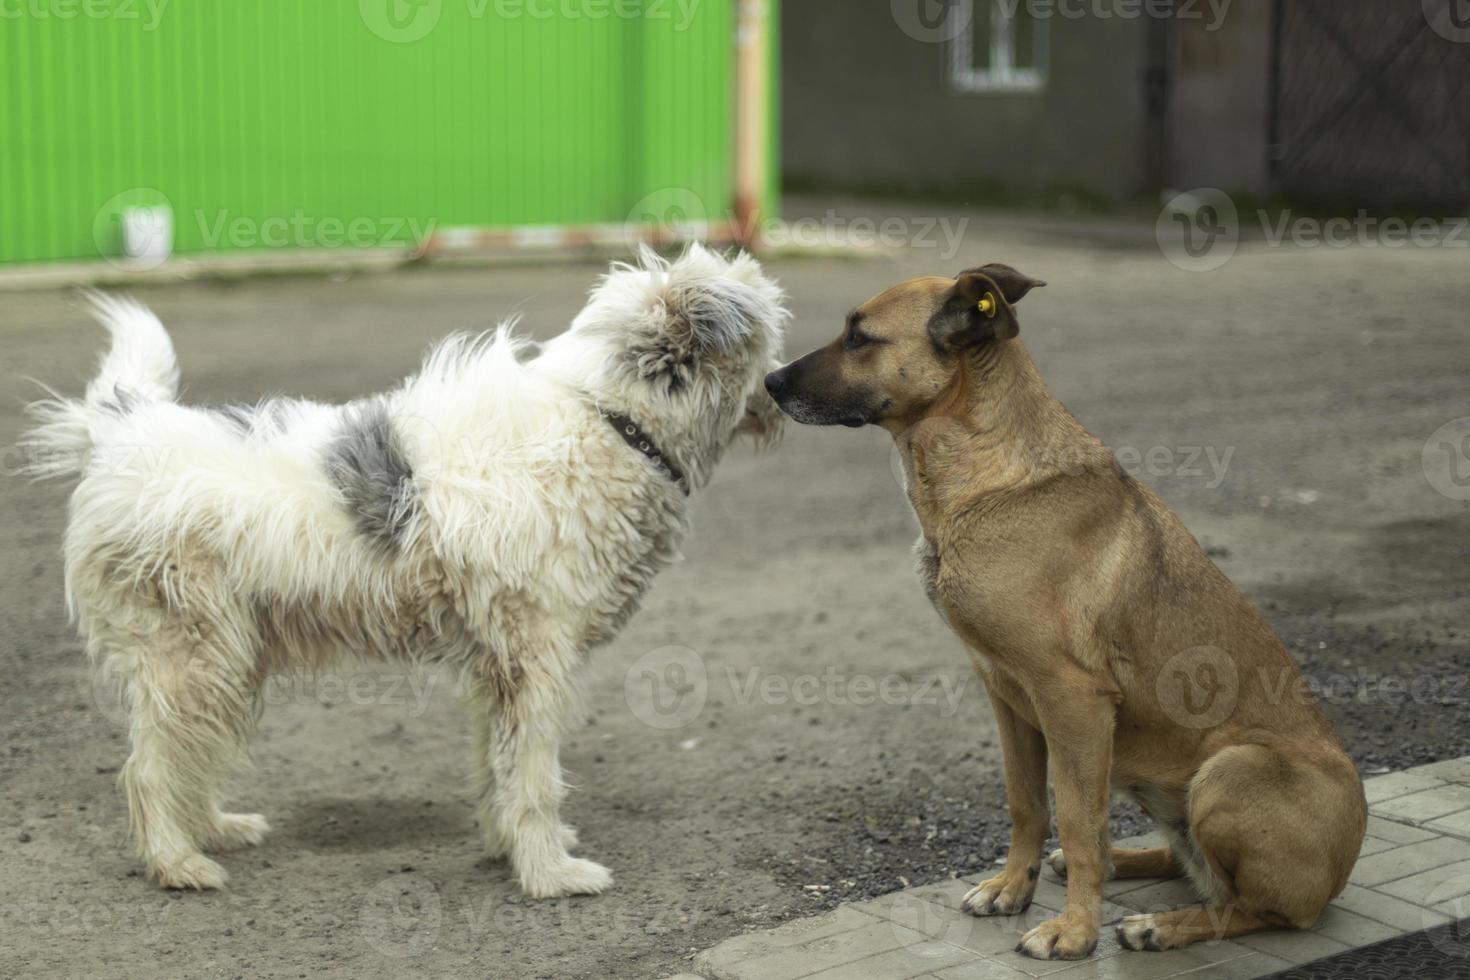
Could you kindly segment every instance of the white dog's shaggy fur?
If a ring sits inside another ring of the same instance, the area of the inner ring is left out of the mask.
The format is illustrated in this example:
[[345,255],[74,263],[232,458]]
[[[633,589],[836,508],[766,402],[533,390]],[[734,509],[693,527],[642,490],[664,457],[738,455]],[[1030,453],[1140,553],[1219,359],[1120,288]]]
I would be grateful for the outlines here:
[[576,835],[558,818],[563,786],[557,748],[577,669],[590,649],[612,639],[654,577],[674,556],[685,526],[686,490],[615,430],[603,412],[627,417],[699,488],[738,431],[771,434],[780,421],[760,381],[780,360],[783,294],[748,255],[729,260],[696,246],[672,263],[644,253],[638,266],[614,265],[570,327],[534,355],[504,327],[489,336],[451,338],[430,351],[420,372],[388,394],[337,407],[287,398],[222,410],[176,404],[178,372],[170,340],[153,314],[125,300],[96,301],[113,343],[83,400],[51,399],[30,407],[39,424],[28,437],[37,475],[79,475],[64,546],[68,603],[94,663],[121,676],[131,717],[131,753],[122,772],[136,844],[150,874],[167,888],[220,888],[227,873],[203,851],[257,843],[269,828],[261,815],[222,812],[219,781],[253,725],[261,683],[273,672],[316,668],[341,654],[453,665],[463,676],[475,723],[479,814],[488,851],[510,857],[524,892],[536,898],[603,891],[611,882],[607,868],[568,854]]

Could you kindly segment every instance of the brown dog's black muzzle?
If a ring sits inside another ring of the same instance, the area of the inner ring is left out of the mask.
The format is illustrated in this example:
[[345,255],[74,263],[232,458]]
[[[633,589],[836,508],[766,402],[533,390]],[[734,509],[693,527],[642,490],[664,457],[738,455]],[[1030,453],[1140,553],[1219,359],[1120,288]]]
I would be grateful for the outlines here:
[[863,427],[876,417],[876,399],[869,391],[844,385],[830,364],[832,350],[821,348],[767,375],[764,382],[767,391],[784,413],[799,423],[814,425],[844,425],[850,427]]
[[793,364],[768,373],[764,380],[764,386],[769,395],[779,404],[788,386]]

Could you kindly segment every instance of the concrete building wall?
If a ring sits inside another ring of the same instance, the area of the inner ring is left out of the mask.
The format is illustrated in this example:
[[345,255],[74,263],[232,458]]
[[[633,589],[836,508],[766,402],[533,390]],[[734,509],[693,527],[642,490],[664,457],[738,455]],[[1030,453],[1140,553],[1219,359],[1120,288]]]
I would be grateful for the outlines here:
[[782,5],[783,174],[790,184],[900,192],[1075,189],[1113,199],[1149,191],[1148,126],[1145,94],[1149,25],[1144,19],[1049,18],[1049,77],[1044,91],[1029,93],[969,93],[956,91],[949,82],[949,44],[916,40],[896,23],[893,3],[882,0],[786,0]]

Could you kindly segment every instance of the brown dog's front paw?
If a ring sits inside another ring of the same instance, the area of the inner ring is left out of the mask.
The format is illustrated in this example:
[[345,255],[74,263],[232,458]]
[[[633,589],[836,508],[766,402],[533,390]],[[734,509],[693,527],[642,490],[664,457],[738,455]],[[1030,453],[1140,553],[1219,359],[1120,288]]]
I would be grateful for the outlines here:
[[1084,958],[1092,954],[1098,944],[1098,930],[1095,923],[1084,916],[1066,912],[1058,917],[1045,921],[1025,934],[1015,950],[1035,959],[1058,959],[1071,960]]
[[1030,905],[1036,886],[1035,869],[1021,869],[1019,874],[1011,872],[1008,867],[1006,872],[971,889],[961,902],[961,910],[975,916],[1008,915],[1024,912]]

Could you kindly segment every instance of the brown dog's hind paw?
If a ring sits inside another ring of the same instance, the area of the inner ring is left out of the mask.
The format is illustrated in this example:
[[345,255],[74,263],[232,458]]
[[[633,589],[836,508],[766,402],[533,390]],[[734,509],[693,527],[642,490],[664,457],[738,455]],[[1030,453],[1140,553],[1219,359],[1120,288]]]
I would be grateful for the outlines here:
[[1065,879],[1067,875],[1066,859],[1063,851],[1059,848],[1052,851],[1048,857],[1047,862],[1055,873],[1060,877]]
[[1116,934],[1120,944],[1126,949],[1138,951],[1162,951],[1169,948],[1161,943],[1155,916],[1149,914],[1123,917],[1116,925]]

